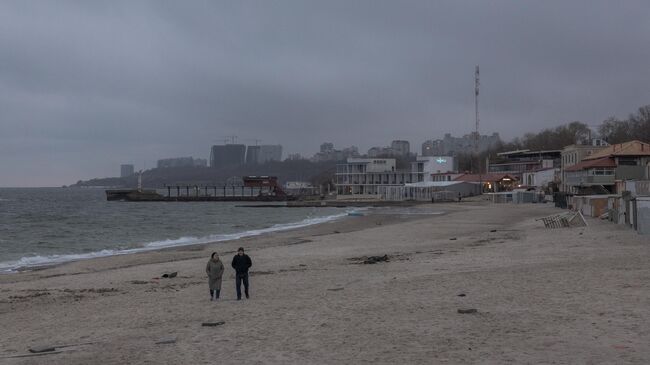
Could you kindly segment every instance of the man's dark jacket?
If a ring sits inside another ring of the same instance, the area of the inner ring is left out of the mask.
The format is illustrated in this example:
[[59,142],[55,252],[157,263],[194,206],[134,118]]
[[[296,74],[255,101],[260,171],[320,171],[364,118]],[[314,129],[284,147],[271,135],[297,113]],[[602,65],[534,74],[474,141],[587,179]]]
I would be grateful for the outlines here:
[[248,269],[252,266],[252,262],[249,256],[245,254],[241,255],[236,254],[233,258],[232,262],[232,266],[235,270],[237,274],[246,274],[248,273]]

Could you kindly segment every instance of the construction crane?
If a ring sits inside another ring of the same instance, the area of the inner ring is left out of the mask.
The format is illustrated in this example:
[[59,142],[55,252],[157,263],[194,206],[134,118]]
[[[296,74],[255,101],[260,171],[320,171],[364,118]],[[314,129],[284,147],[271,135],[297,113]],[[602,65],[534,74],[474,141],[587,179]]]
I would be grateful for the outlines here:
[[218,137],[220,138],[213,141],[217,142],[215,141],[224,142],[222,143],[227,144],[230,142],[231,144],[235,144],[238,137],[239,136],[233,135],[228,135],[230,136],[226,136]]

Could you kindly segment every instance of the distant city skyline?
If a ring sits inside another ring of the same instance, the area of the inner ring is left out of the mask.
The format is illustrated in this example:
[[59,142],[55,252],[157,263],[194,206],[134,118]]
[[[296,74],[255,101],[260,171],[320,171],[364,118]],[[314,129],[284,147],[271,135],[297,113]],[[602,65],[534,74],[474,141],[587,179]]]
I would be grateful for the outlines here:
[[210,146],[237,134],[237,143],[282,145],[284,157],[298,153],[311,158],[321,142],[330,141],[340,148],[355,145],[362,153],[374,146],[386,146],[390,140],[409,140],[411,152],[418,152],[423,141],[442,138],[446,132],[459,137],[474,131],[474,71],[477,64],[481,69],[480,134],[498,133],[505,140],[577,120],[594,126],[611,116],[624,117],[650,102],[649,47],[645,47],[650,29],[648,2],[630,1],[615,5],[602,1],[531,2],[507,1],[446,2],[377,0],[306,2],[160,2],[156,1],[66,2],[38,2],[30,0],[0,1],[0,172],[0,186],[58,186],[96,177],[113,176],[121,164],[133,164],[136,170],[155,167],[158,159],[174,156],[209,159]]

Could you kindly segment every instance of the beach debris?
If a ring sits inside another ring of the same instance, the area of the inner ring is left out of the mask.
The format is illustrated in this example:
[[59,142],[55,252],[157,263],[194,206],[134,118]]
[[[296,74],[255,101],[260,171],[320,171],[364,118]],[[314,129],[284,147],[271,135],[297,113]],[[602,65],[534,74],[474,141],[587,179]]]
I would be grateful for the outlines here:
[[470,308],[468,309],[458,309],[457,312],[461,314],[470,314],[477,313],[478,311],[478,310],[474,308]]
[[22,358],[40,356],[55,354],[59,354],[63,352],[64,351],[52,351],[48,352],[36,353],[23,354],[0,357],[0,359],[18,358]]
[[389,262],[390,258],[389,256],[385,254],[386,255],[380,256],[365,256],[348,258],[347,260],[352,261],[353,264],[374,264],[380,262]]
[[329,288],[326,290],[331,291],[337,291],[344,290],[344,288],[343,287],[340,287],[336,288]]
[[169,273],[165,273],[160,277],[165,278],[173,278],[177,276],[178,274],[178,272],[173,272]]
[[536,219],[536,221],[542,220],[546,228],[562,228],[583,227],[588,225],[584,217],[580,211],[575,212],[568,212],[549,216]]
[[52,352],[56,350],[57,349],[53,346],[36,346],[29,348],[29,352],[34,353]]
[[225,324],[225,321],[219,321],[217,322],[203,322],[202,325],[204,327],[213,327]]
[[463,293],[461,293],[456,296],[460,297],[464,297],[467,295]]
[[334,230],[333,233],[337,234],[342,233],[340,231],[336,230]]
[[457,240],[457,238],[456,237],[452,237],[452,238],[449,239],[451,240]]
[[150,281],[136,280],[132,280],[131,283],[132,284],[140,285],[143,284],[148,284],[149,282]]
[[497,232],[497,230],[496,229],[492,229],[492,230],[489,231],[491,232]]
[[155,342],[155,344],[171,344],[176,343],[177,339],[176,337],[165,337],[167,338],[163,338],[158,341]]
[[305,267],[308,265],[304,264],[300,264],[297,266],[301,267]]
[[382,256],[370,256],[366,258],[363,262],[363,264],[375,264],[379,262],[387,262],[390,260],[389,259],[388,255],[384,255]]

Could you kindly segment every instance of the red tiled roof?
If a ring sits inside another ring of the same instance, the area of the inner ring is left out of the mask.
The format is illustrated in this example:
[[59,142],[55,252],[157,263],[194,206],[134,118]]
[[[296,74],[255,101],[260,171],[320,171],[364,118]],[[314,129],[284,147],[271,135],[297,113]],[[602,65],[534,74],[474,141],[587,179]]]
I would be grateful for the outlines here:
[[565,171],[570,172],[583,170],[592,168],[601,167],[616,167],[616,164],[613,158],[609,157],[603,157],[603,158],[592,160],[594,159],[588,160],[584,160],[580,162],[565,169]]
[[453,180],[455,181],[478,182],[482,181],[483,182],[495,182],[503,180],[504,178],[508,178],[512,180],[518,180],[517,178],[511,175],[504,173],[488,173],[484,174],[464,174]]

